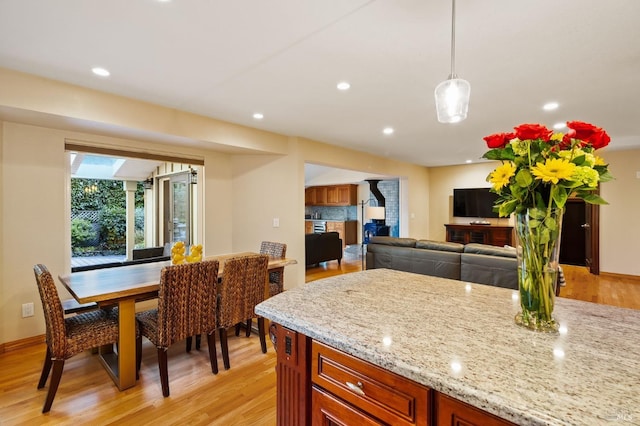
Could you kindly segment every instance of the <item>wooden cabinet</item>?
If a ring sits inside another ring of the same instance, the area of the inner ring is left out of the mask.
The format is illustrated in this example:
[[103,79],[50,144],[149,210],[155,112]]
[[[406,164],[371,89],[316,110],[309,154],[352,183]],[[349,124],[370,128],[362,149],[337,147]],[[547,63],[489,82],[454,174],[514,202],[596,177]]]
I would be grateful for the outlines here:
[[344,206],[357,205],[357,185],[351,184],[347,184],[343,185],[319,186],[309,187],[305,189],[305,205],[318,206]]
[[349,426],[353,425],[376,426],[382,426],[382,423],[345,403],[331,394],[316,386],[312,386],[312,398],[311,407],[312,425],[333,426]]
[[309,220],[306,220],[305,223],[305,234],[313,233],[313,222]]
[[509,226],[477,225],[451,224],[445,224],[446,230],[446,241],[465,244],[472,243],[478,243],[492,245],[501,247],[505,245],[513,246],[513,227]]
[[313,340],[309,337],[272,322],[269,333],[277,353],[276,375],[277,379],[277,426],[322,425],[326,426],[341,425],[369,425],[514,426],[512,423],[387,370]]
[[347,245],[353,244],[357,244],[357,221],[326,221],[326,232],[338,232],[341,239],[343,243],[343,248]]
[[513,426],[514,424],[471,406],[455,399],[437,392],[435,399],[435,409],[437,413],[437,420],[436,424],[439,426]]
[[[316,398],[315,405],[312,398],[312,413],[331,413],[334,424],[361,424],[351,422],[355,418],[362,419],[365,424],[416,425],[428,425],[430,389],[408,380],[391,372],[314,341],[312,345],[312,358],[311,376],[313,385],[329,393],[333,397]],[[314,418],[319,414],[311,414]]]
[[320,206],[322,205],[326,205],[327,199],[327,187],[323,187],[319,186],[320,187],[310,187],[305,189],[305,205],[316,205]]

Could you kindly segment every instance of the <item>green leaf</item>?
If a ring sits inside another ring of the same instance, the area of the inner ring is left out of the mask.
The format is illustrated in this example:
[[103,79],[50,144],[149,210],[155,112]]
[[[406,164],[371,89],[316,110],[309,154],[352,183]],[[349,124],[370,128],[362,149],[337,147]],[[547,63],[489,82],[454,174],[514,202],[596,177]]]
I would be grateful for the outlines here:
[[541,223],[542,222],[536,219],[530,219],[528,223],[529,224],[529,228],[533,228],[532,229],[539,227]]
[[568,198],[568,193],[566,189],[561,187],[557,185],[553,185],[551,189],[551,196],[555,203],[558,208],[563,208]]
[[557,223],[557,221],[552,217],[546,217],[544,221],[544,225],[550,230],[554,231],[558,228]]
[[533,181],[533,180],[532,176],[528,170],[524,169],[522,169],[517,173],[515,178],[516,182],[520,187],[524,188],[530,186]]
[[515,157],[515,155],[511,149],[501,148],[496,148],[488,151],[482,157],[491,160],[513,160]]
[[538,243],[541,244],[546,244],[551,240],[550,233],[548,229],[544,228],[540,233],[540,237]]
[[570,161],[578,166],[582,166],[584,163],[586,158],[585,155],[581,155],[574,158]]
[[501,217],[508,217],[515,210],[518,205],[518,200],[514,199],[503,203],[499,206],[498,212]]
[[587,202],[591,204],[594,204],[605,205],[609,203],[607,202],[598,195],[596,194],[588,194],[579,197],[585,200],[585,202]]
[[542,220],[540,219],[544,219],[546,215],[546,212],[543,210],[536,208],[534,208],[529,210],[529,214],[531,218]]
[[606,170],[602,173],[599,175],[600,182],[607,182],[612,180],[615,179],[613,175],[607,170]]

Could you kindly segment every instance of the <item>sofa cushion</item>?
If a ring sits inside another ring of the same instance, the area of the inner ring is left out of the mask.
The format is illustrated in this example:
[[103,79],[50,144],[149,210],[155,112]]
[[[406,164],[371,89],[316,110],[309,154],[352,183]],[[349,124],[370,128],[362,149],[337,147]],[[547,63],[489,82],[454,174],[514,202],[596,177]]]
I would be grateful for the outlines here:
[[461,260],[460,279],[463,281],[487,284],[500,287],[518,290],[517,265],[517,261],[516,257],[469,253],[464,252],[461,256]]
[[421,249],[409,247],[400,247],[391,245],[375,244],[369,244],[367,247],[367,269],[381,268],[385,268],[453,279],[460,280],[460,253],[445,251]]
[[464,245],[459,243],[449,242],[445,242],[429,240],[417,240],[415,247],[417,248],[435,250],[453,252],[461,253],[464,249]]
[[471,243],[464,246],[464,253],[475,254],[480,254],[485,255],[496,256],[509,257],[516,258],[516,248],[501,247],[475,243]]
[[374,236],[369,240],[369,244],[379,244],[391,246],[408,247],[415,247],[416,243],[416,240],[412,238],[403,238],[384,236]]

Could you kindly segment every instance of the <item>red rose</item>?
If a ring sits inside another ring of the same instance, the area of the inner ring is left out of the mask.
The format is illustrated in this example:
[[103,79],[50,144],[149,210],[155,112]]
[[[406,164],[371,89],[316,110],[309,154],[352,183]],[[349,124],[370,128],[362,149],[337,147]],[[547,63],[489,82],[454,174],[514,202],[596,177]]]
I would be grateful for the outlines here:
[[544,126],[537,124],[522,124],[514,128],[516,137],[521,140],[531,140],[540,139],[544,141],[549,141],[551,136],[552,132]]
[[482,138],[486,141],[488,148],[494,149],[495,148],[503,148],[516,136],[512,133],[498,133]]
[[587,141],[592,145],[594,149],[599,149],[604,147],[608,145],[610,141],[610,137],[604,130],[600,129],[600,131],[594,133]]
[[573,137],[591,145],[595,149],[603,148],[608,145],[610,141],[610,137],[603,129],[588,123],[577,121],[573,121],[571,122],[567,122],[567,127],[575,131],[575,135]]

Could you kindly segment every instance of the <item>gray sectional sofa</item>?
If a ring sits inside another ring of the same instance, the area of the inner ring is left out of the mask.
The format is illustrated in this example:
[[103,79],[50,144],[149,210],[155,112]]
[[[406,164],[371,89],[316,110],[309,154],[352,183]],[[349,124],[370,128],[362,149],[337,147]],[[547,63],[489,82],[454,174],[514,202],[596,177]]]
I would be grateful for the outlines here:
[[513,289],[518,289],[517,272],[517,262],[515,249],[479,244],[464,244],[407,238],[385,237],[373,237],[367,246],[366,263],[366,269],[386,268],[471,282]]

